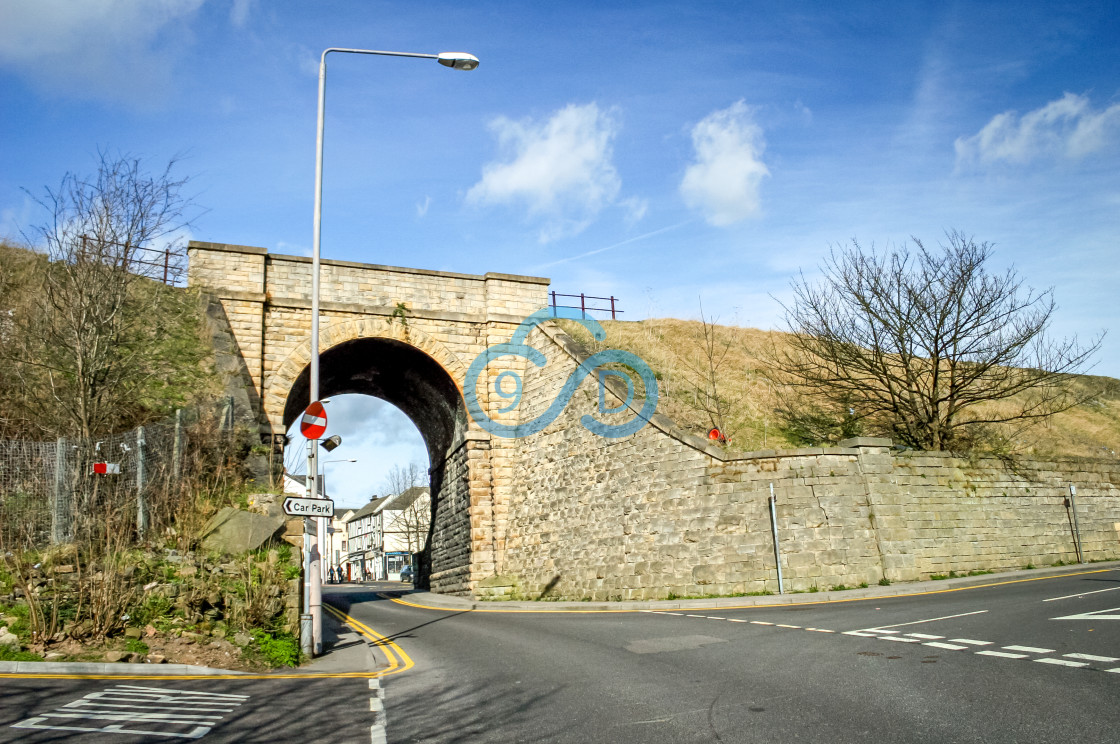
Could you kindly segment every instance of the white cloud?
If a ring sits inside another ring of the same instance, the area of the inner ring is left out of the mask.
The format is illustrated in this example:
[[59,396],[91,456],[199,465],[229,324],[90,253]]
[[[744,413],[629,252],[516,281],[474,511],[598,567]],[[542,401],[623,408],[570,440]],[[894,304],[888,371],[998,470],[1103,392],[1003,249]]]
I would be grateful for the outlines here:
[[580,233],[603,208],[615,201],[620,188],[620,180],[612,161],[612,143],[618,128],[613,116],[593,103],[585,105],[569,105],[553,114],[546,122],[516,121],[501,117],[490,124],[498,138],[504,159],[484,166],[482,179],[469,190],[466,202],[478,205],[505,204],[522,204],[527,207],[530,218],[542,222],[540,237],[542,242]]
[[431,197],[426,195],[424,201],[416,205],[417,215],[420,219],[426,216],[431,204]]
[[159,94],[168,81],[173,49],[184,35],[171,32],[176,23],[191,19],[205,0],[6,0],[0,7],[0,66],[14,70],[47,91],[89,98],[139,102],[142,98]]
[[244,28],[248,22],[255,0],[233,0],[230,15],[230,20],[232,25],[237,28]]
[[626,222],[630,225],[634,225],[642,220],[645,216],[648,210],[649,204],[648,200],[636,197],[630,197],[620,201],[620,205],[625,211],[625,216]]
[[758,214],[760,207],[760,187],[762,179],[770,175],[761,158],[765,145],[761,128],[753,122],[750,111],[742,100],[728,108],[714,112],[696,124],[691,133],[696,161],[688,167],[680,185],[680,193],[689,207],[702,213],[709,225],[726,226]]
[[997,115],[974,136],[958,138],[955,142],[958,165],[974,163],[984,165],[999,163],[1023,164],[1039,158],[1063,158],[1078,159],[1101,150],[1120,137],[1120,103],[1101,110],[1094,110],[1088,97],[1067,92],[1060,98],[1021,116],[1012,110]]

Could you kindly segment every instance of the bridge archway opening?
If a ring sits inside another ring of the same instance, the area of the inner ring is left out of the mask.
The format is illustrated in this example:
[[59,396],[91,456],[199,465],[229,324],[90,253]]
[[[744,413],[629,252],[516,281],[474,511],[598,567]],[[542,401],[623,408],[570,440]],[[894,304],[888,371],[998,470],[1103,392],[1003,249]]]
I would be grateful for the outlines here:
[[[400,409],[417,427],[426,444],[431,464],[439,464],[452,446],[461,442],[468,427],[468,416],[458,387],[444,368],[426,353],[401,341],[383,338],[360,338],[341,343],[320,353],[320,399],[343,394],[366,394],[385,400]],[[292,386],[285,404],[283,423],[286,430],[309,404],[310,369],[305,367]]]
[[[427,542],[420,561],[420,583],[425,586],[432,569],[433,532],[447,519],[439,513],[452,494],[469,491],[469,475],[464,467],[445,468],[448,454],[458,449],[465,439],[469,419],[459,389],[447,371],[428,354],[404,342],[388,338],[358,338],[341,343],[320,353],[320,399],[349,394],[369,395],[383,400],[399,409],[417,427],[428,454],[432,511]],[[292,385],[285,403],[283,419],[285,430],[289,429],[309,403],[310,369],[305,367]],[[384,485],[378,482],[370,484],[370,494]]]

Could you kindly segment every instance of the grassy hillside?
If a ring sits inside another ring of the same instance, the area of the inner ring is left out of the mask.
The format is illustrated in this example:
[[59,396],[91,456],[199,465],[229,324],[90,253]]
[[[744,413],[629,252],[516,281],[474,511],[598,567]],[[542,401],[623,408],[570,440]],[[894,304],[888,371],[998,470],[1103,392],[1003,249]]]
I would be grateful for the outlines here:
[[[658,377],[660,388],[659,412],[671,417],[678,425],[703,437],[711,426],[708,415],[696,404],[697,370],[705,369],[703,327],[700,322],[671,319],[655,319],[637,322],[603,321],[607,336],[604,342],[595,342],[581,324],[571,321],[560,321],[560,325],[590,352],[616,347],[637,354],[648,362]],[[731,344],[717,374],[721,396],[730,401],[730,413],[725,428],[728,449],[742,451],[805,446],[783,428],[780,418],[775,413],[783,390],[773,381],[765,362],[770,345],[782,346],[786,334],[739,327],[715,326],[717,347],[727,340]],[[1014,452],[1024,454],[1055,454],[1094,457],[1115,457],[1120,450],[1120,384],[1110,378],[1080,377],[1074,383],[1079,390],[1092,391],[1107,389],[1091,402],[1060,414],[1016,436],[1010,445]]]

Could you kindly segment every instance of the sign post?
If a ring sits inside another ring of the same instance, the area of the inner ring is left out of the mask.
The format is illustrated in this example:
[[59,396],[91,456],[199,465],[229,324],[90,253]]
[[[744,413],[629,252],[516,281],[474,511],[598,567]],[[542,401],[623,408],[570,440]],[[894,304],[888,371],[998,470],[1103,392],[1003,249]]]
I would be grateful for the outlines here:
[[[310,616],[307,623],[301,617],[301,649],[309,656],[322,654],[321,584],[320,548],[316,534],[306,528],[305,520],[304,546],[304,592],[306,613]],[[300,426],[301,432],[308,440],[308,464],[307,469],[308,501],[319,500],[317,452],[319,440],[325,432],[327,425],[327,416],[322,402],[314,399],[304,412]]]

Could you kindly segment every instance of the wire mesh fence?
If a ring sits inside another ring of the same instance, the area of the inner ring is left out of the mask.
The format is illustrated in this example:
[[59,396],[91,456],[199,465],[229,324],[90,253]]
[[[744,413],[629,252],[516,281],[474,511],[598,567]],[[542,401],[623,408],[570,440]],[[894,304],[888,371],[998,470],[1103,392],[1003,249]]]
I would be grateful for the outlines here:
[[0,440],[0,549],[23,550],[72,541],[81,532],[87,539],[94,524],[104,529],[132,530],[138,539],[167,528],[174,520],[176,507],[190,472],[200,466],[199,450],[213,447],[215,430],[228,436],[232,429],[232,401],[224,401],[216,410],[182,409],[169,419],[93,440],[60,438],[53,442]]

